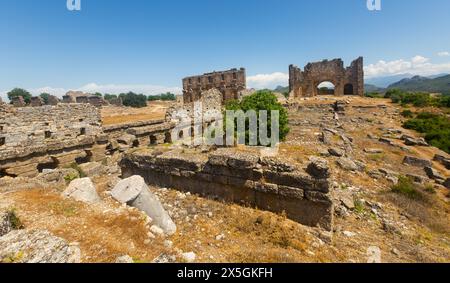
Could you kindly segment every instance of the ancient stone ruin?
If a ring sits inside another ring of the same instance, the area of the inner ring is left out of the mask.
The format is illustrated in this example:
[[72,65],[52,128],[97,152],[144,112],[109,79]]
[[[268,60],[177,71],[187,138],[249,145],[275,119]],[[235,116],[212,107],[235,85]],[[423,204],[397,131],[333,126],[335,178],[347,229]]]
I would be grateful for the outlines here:
[[41,97],[37,96],[39,97],[32,97],[31,100],[31,106],[34,107],[38,107],[44,105],[44,101]]
[[68,91],[64,97],[63,95],[63,103],[88,103],[100,108],[103,106],[108,104],[103,98],[95,95],[93,95],[79,91]]
[[100,112],[94,107],[88,104],[59,104],[55,106],[26,107],[16,108],[9,105],[0,105],[0,176],[34,176],[46,169],[52,169],[62,166],[69,165],[79,159],[85,159],[100,160],[105,158],[103,149],[100,140],[102,133]]
[[12,98],[12,103],[14,106],[15,107],[25,107],[26,105],[24,98],[21,96],[17,96]]
[[353,95],[364,96],[364,83],[363,58],[360,57],[352,62],[350,67],[344,68],[344,62],[340,59],[335,59],[330,61],[326,60],[322,61],[322,62],[310,63],[305,66],[304,71],[293,65],[289,65],[289,82],[290,96],[294,98],[318,96],[319,92],[318,87],[322,82],[330,82],[335,86],[334,95],[338,96],[347,95]]
[[313,162],[306,170],[299,169],[275,159],[263,157],[257,152],[236,152],[231,149],[220,149],[210,154],[188,153],[175,150],[163,153],[145,151],[128,154],[123,158],[121,164],[123,177],[138,175],[143,176],[147,183],[163,187],[171,187],[220,200],[246,205],[278,213],[286,212],[287,217],[305,225],[318,226],[327,230],[333,230],[333,221],[334,205],[331,198],[328,168],[326,164],[322,165],[317,161]]
[[240,92],[246,89],[246,73],[244,68],[234,69],[225,71],[208,73],[198,76],[187,77],[183,79],[183,97],[184,103],[190,103],[199,100],[201,97],[202,92],[215,88],[221,92],[223,96],[223,102],[235,99],[239,99],[240,95]]

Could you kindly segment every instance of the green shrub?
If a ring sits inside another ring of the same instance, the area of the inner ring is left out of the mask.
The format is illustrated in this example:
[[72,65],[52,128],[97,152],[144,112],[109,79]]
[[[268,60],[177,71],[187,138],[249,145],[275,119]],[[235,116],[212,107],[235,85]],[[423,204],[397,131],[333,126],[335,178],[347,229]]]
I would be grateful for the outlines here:
[[[257,114],[257,118],[259,119],[259,110],[267,110],[268,121],[267,122],[267,128],[268,137],[271,138],[271,110],[279,110],[279,139],[284,141],[286,137],[290,130],[288,126],[288,114],[285,108],[278,102],[277,98],[271,91],[267,90],[263,90],[254,93],[254,94],[244,97],[241,102],[235,100],[228,102],[226,106],[226,110],[232,110],[237,111],[242,110],[244,113],[249,110],[255,110]],[[245,127],[246,131],[246,144],[248,144],[250,139],[249,136],[249,123],[246,123]],[[233,122],[236,130],[237,128],[237,123],[236,118]],[[226,124],[227,118],[225,114],[225,126]]]
[[431,96],[429,93],[413,92],[408,92],[397,89],[392,89],[388,91],[387,91],[385,95],[385,98],[390,98],[393,103],[399,103],[406,106],[411,104],[415,106],[416,107],[423,107],[430,106],[436,104],[436,102]]
[[142,94],[138,94],[131,92],[125,94],[123,93],[118,96],[121,98],[122,98],[123,105],[126,106],[137,108],[142,108],[147,106],[147,98],[146,96]]
[[[74,180],[79,178],[80,176],[79,177],[79,172],[77,173],[70,173],[64,176],[64,179],[66,182],[68,184]],[[80,171],[82,171],[81,168]]]
[[164,101],[172,101],[176,100],[176,95],[172,93],[168,92],[167,93],[156,95],[152,95],[148,96],[147,100],[150,101],[155,101],[159,100]]
[[87,176],[83,170],[81,169],[77,163],[72,163],[69,167],[77,171],[79,175],[79,178],[83,178],[87,177]]
[[410,110],[405,110],[401,112],[401,115],[406,118],[412,118],[414,116],[412,111]]
[[377,92],[369,92],[364,94],[366,95],[364,96],[371,98],[382,98],[384,97],[383,94],[381,94]]
[[16,211],[13,207],[12,209],[10,209],[5,213],[7,213],[7,217],[9,221],[11,224],[12,229],[16,230],[23,229],[24,229],[24,225],[23,224],[19,218],[16,213]]
[[419,114],[416,118],[406,121],[403,125],[404,128],[418,131],[419,132],[425,134],[425,139],[429,144],[447,152],[450,153],[450,120],[445,115],[441,115],[425,112]]
[[408,178],[404,176],[400,176],[399,179],[398,183],[396,185],[392,186],[392,192],[403,195],[411,199],[417,200],[421,200],[424,198],[422,193],[417,189],[412,181]]
[[32,95],[27,90],[19,88],[16,88],[7,93],[8,98],[11,102],[14,97],[22,96],[26,104],[28,104],[32,101],[31,100]]
[[390,98],[392,99],[394,97],[401,97],[401,96],[404,92],[398,89],[391,89],[389,90],[385,93],[384,98]]
[[445,107],[450,108],[450,95],[442,95],[444,96],[440,97],[439,102],[439,106],[441,107]]
[[117,95],[113,94],[105,94],[104,97],[105,100],[110,101],[114,99],[117,99],[118,97]]

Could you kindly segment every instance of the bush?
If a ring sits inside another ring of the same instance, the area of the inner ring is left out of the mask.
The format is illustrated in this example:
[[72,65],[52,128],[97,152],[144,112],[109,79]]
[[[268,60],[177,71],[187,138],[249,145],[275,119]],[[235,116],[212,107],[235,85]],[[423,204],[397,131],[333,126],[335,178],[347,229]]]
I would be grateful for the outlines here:
[[42,99],[44,103],[44,104],[48,104],[49,102],[49,98],[50,94],[48,93],[41,93],[40,96]]
[[392,191],[395,193],[403,195],[411,199],[417,200],[421,200],[424,198],[422,193],[417,189],[412,181],[408,178],[404,176],[400,176],[399,179],[398,183],[392,187]]
[[18,88],[16,88],[7,93],[7,95],[9,100],[12,101],[14,97],[22,96],[25,102],[25,103],[29,104],[31,102],[31,98],[32,96],[29,92],[24,89]]
[[434,102],[429,93],[422,93],[406,92],[401,90],[395,89],[391,89],[391,90],[386,91],[385,98],[390,98],[393,103],[400,103],[403,105],[413,104],[416,107],[424,107],[432,105],[433,103]]
[[368,92],[370,93],[365,93],[365,96],[371,98],[381,98],[385,97],[381,94],[377,92]]
[[[71,168],[77,171],[79,176],[79,178],[83,178],[87,177],[86,173],[81,169],[77,163],[73,163],[68,167]],[[75,177],[73,176],[69,176],[68,178]],[[66,182],[67,181],[69,180],[65,178]],[[71,181],[75,179],[78,179],[76,178],[72,179]]]
[[389,90],[385,93],[384,98],[387,98],[400,97],[404,92],[398,89],[391,89]]
[[23,224],[17,215],[16,211],[14,208],[7,210],[7,217],[8,219],[11,224],[12,229],[17,230],[25,229]]
[[[279,110],[279,139],[284,141],[286,137],[290,130],[288,126],[288,115],[286,109],[278,102],[277,98],[271,91],[267,90],[263,90],[254,93],[254,94],[244,97],[242,101],[240,102],[236,100],[230,101],[226,106],[226,110],[233,110],[235,111],[242,110],[244,113],[249,110],[255,110],[257,114],[257,118],[259,119],[259,110],[268,110],[267,116],[268,114],[267,129],[268,137],[271,137],[271,110]],[[250,143],[249,142],[249,123],[246,123],[245,127],[246,131],[246,144]],[[236,130],[237,128],[237,123],[235,119],[234,124]],[[225,116],[225,122],[227,119]],[[258,133],[259,135],[259,128]]]
[[164,101],[172,101],[176,100],[176,95],[172,93],[168,92],[167,93],[158,95],[152,95],[148,96],[148,101],[155,101],[159,100]]
[[450,95],[444,95],[440,98],[439,102],[439,106],[441,107],[445,107],[450,108]]
[[427,142],[431,145],[439,148],[450,154],[450,120],[446,116],[425,112],[419,114],[416,118],[407,121],[403,124],[403,128],[415,130],[421,133],[425,134],[425,138]]
[[402,97],[401,102],[403,104],[411,104],[415,106],[416,107],[423,107],[430,106],[432,101],[431,98],[430,94],[426,93],[407,93]]
[[118,95],[122,98],[123,105],[126,106],[137,108],[142,108],[147,106],[147,98],[146,96],[142,94],[138,94],[131,92],[127,93]]
[[408,105],[410,104],[416,107],[423,107],[432,106],[443,107],[450,108],[450,95],[443,95],[436,97],[432,97],[429,93],[413,92],[407,92],[400,90],[396,89],[392,89],[387,91],[384,98],[390,98],[393,103],[400,103],[403,105]]
[[401,112],[401,115],[406,118],[412,118],[414,116],[412,111],[410,110],[405,110]]
[[104,94],[104,99],[108,101],[110,101],[114,99],[116,99],[119,97],[115,94]]

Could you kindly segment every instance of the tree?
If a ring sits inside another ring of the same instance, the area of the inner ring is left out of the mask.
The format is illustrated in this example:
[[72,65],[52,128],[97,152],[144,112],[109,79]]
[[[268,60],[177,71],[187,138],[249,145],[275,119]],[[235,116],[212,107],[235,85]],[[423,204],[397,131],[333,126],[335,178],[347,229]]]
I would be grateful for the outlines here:
[[22,96],[25,102],[28,104],[31,102],[31,98],[32,96],[29,92],[24,89],[18,88],[14,88],[14,89],[7,93],[7,95],[10,101],[12,101],[14,97],[17,97]]
[[176,100],[176,95],[172,93],[168,92],[167,93],[156,95],[152,95],[148,96],[148,101],[155,101],[159,100],[166,101],[172,101]]
[[[279,139],[284,141],[286,137],[290,130],[288,126],[288,114],[286,109],[278,102],[277,98],[271,91],[267,90],[262,90],[255,93],[249,96],[244,97],[241,102],[235,100],[228,102],[226,106],[226,110],[233,110],[235,111],[242,110],[244,113],[249,110],[255,110],[259,121],[259,111],[263,110],[267,110],[268,121],[267,122],[267,132],[270,138],[271,134],[271,111],[275,110],[279,111]],[[246,133],[246,144],[249,140],[249,123],[246,123],[245,127]],[[234,124],[236,130],[237,127],[237,123],[235,119]],[[225,126],[227,119],[225,116]],[[259,134],[259,127],[258,132]]]
[[108,93],[104,94],[104,99],[108,101],[111,101],[112,99],[116,99],[119,97],[115,94],[106,94]]
[[103,97],[103,95],[101,93],[97,92],[93,94],[94,96]]
[[176,100],[176,98],[175,94],[168,92],[164,94],[161,94],[161,100],[164,101],[171,101]]
[[147,105],[147,98],[146,96],[142,94],[138,94],[131,92],[127,93],[123,93],[118,96],[122,98],[123,104],[125,106],[133,107],[135,108],[139,108],[146,107]]
[[43,100],[44,102],[44,104],[48,104],[49,100],[49,98],[50,94],[48,93],[41,93],[40,96]]

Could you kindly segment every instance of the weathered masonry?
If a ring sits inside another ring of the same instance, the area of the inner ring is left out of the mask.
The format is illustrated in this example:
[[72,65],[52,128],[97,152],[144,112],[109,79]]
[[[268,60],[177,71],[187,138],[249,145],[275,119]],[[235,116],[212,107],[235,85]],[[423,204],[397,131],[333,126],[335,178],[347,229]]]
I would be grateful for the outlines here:
[[269,158],[261,158],[258,154],[238,152],[227,149],[220,149],[208,155],[196,153],[180,152],[176,150],[163,153],[157,150],[141,150],[126,155],[121,162],[123,178],[135,175],[140,175],[145,178],[147,183],[163,187],[170,187],[221,200],[249,206],[278,213],[286,212],[287,217],[304,225],[317,226],[329,230],[333,230],[333,220],[334,206],[332,200],[328,176],[317,178],[305,172],[286,165]]
[[46,169],[52,169],[76,162],[91,161],[100,161],[105,158],[106,141],[102,130],[100,113],[96,107],[88,104],[60,104],[52,106],[28,107],[17,108],[3,103],[0,107],[0,176],[27,176],[32,177]]
[[331,82],[335,87],[334,94],[338,96],[347,95],[353,95],[364,96],[364,82],[363,59],[364,58],[360,57],[353,61],[350,67],[344,68],[344,62],[340,59],[335,59],[330,61],[326,60],[322,61],[322,62],[310,63],[305,66],[304,71],[293,65],[289,65],[289,81],[290,95],[295,98],[302,97],[310,97],[319,95],[318,86],[323,82]]
[[239,98],[240,92],[246,89],[246,72],[244,68],[234,69],[225,71],[208,73],[198,76],[187,77],[183,79],[183,97],[184,103],[189,103],[194,102],[200,99],[202,92],[215,88],[221,92],[223,96],[223,102]]
[[94,161],[97,162],[102,161],[117,150],[122,151],[133,147],[163,144],[171,141],[170,133],[174,125],[164,120],[156,120],[109,126],[102,126],[100,110],[92,104],[80,103],[60,103],[56,105],[17,108],[6,104],[0,104],[0,177],[7,176],[33,177],[47,169],[54,169],[72,165],[74,163],[80,164]]

